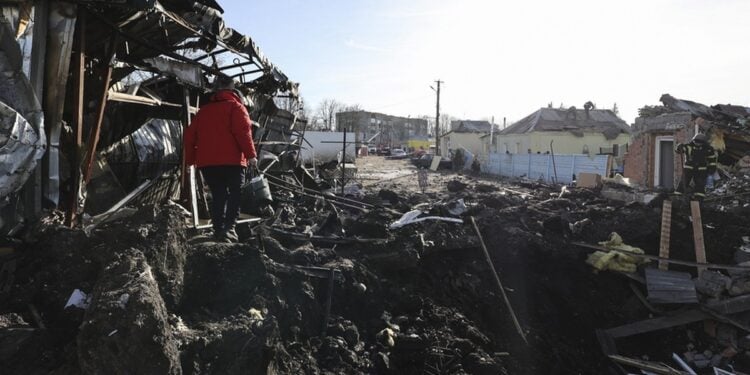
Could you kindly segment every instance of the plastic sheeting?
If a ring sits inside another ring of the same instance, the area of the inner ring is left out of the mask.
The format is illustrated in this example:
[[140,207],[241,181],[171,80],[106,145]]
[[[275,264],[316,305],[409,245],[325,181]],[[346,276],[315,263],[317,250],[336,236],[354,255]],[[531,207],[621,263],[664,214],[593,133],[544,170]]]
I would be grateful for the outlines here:
[[39,136],[30,123],[12,108],[0,101],[0,198],[5,198],[9,195],[20,190],[33,172],[38,162],[42,157],[45,151],[44,139]]

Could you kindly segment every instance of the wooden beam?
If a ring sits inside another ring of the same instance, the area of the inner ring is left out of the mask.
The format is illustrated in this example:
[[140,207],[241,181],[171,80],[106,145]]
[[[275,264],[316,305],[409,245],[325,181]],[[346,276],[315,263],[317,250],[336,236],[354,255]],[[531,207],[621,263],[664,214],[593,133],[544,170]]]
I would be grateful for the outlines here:
[[[660,245],[660,250],[659,254],[660,258],[669,258],[671,234],[671,222],[672,202],[669,200],[664,200],[663,204],[662,215]],[[663,261],[659,261],[659,269],[664,271],[668,270],[668,263]]]
[[682,375],[685,374],[681,371],[677,370],[662,363],[653,362],[630,358],[622,356],[616,355],[609,355],[608,357],[612,360],[620,364],[628,366],[633,367],[653,373],[661,375]]
[[697,309],[690,310],[671,316],[658,317],[628,324],[605,330],[606,334],[613,338],[625,337],[683,325],[707,319],[713,319],[715,314],[728,315],[744,312],[750,310],[750,295],[745,295],[720,301],[711,302],[703,307],[704,311]]
[[75,127],[74,136],[75,138],[72,153],[71,168],[73,185],[69,199],[68,210],[66,217],[66,222],[70,227],[74,227],[77,220],[77,214],[79,206],[78,198],[81,194],[81,165],[83,142],[84,110],[85,100],[84,92],[85,88],[85,52],[86,40],[85,36],[86,32],[86,11],[84,7],[80,7],[78,18],[78,38],[77,42],[78,48],[78,52],[76,56],[77,65],[76,84],[77,82],[75,104],[76,108],[75,115]]
[[101,132],[101,128],[103,123],[109,90],[112,78],[113,68],[113,59],[115,55],[119,39],[116,34],[111,40],[110,50],[108,56],[101,96],[98,108],[96,124],[91,130],[88,141],[88,148],[84,165],[83,184],[85,185],[90,182],[93,166],[96,159],[96,152]]
[[[700,203],[696,201],[690,201],[692,219],[696,258],[696,262],[700,264],[706,264],[706,256],[704,242]],[[698,266],[698,272],[699,276],[706,270],[706,266]]]

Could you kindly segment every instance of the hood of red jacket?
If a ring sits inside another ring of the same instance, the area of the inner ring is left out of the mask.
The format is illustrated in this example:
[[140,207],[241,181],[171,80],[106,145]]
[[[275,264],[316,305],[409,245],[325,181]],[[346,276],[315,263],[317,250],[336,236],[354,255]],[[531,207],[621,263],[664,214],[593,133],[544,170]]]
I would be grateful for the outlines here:
[[221,90],[214,94],[214,95],[211,99],[211,101],[224,101],[231,100],[236,102],[242,104],[242,100],[238,97],[238,94],[231,90]]

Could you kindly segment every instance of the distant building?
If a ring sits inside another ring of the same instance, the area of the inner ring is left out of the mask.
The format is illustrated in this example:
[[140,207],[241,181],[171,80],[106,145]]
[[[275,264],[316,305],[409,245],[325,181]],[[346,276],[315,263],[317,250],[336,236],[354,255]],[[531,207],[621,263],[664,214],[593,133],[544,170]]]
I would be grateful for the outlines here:
[[487,121],[460,120],[451,122],[451,130],[440,137],[441,141],[441,155],[448,155],[449,150],[454,150],[459,148],[463,148],[476,155],[481,155],[486,153],[483,137],[489,136],[493,127],[495,128],[494,132],[499,131],[498,127]]
[[630,126],[612,111],[592,108],[578,109],[574,107],[567,109],[542,108],[498,133],[491,147],[496,152],[516,154],[525,153],[545,153],[550,152],[550,144],[553,140],[552,151],[557,154],[609,154],[621,159],[625,153],[630,137]]
[[427,139],[429,134],[428,123],[427,119],[394,116],[385,114],[365,111],[348,111],[336,113],[336,122],[340,132],[346,130],[355,134],[354,139],[358,146],[369,142],[369,145],[377,146],[396,147],[406,146],[420,140]]

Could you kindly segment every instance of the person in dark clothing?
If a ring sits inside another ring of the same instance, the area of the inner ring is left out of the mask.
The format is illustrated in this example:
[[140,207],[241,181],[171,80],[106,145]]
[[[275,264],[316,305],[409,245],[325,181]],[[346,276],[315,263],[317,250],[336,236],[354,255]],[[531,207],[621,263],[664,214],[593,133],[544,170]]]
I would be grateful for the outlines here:
[[454,151],[452,158],[453,166],[453,170],[456,171],[460,171],[463,169],[465,161],[465,155],[463,149],[459,148]]
[[693,184],[693,198],[700,201],[705,198],[705,188],[708,175],[712,174],[716,171],[718,154],[713,147],[709,144],[706,134],[696,134],[691,142],[686,144],[679,144],[676,149],[676,152],[684,155],[683,175],[677,190],[675,192],[676,195],[686,194],[691,181]]
[[475,175],[479,175],[481,171],[481,164],[477,157],[474,157],[474,158],[471,165],[471,169],[474,174]]
[[185,132],[184,141],[186,164],[195,166],[199,169],[211,192],[212,200],[210,210],[215,239],[227,242],[238,241],[235,227],[240,211],[240,191],[245,178],[246,167],[257,165],[256,152],[252,137],[251,120],[242,100],[242,95],[234,89],[234,81],[227,77],[218,77],[215,83],[216,92],[209,102],[202,106]]

